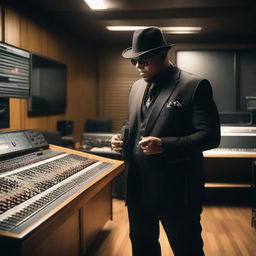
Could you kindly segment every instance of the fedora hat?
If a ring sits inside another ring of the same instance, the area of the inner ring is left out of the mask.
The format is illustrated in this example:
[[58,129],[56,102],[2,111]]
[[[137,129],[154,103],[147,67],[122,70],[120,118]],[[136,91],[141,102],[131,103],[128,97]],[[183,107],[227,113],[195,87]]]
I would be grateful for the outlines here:
[[162,32],[158,27],[148,27],[150,28],[136,30],[133,35],[132,45],[133,46],[126,49],[122,52],[122,56],[125,58],[136,58],[140,56],[149,52],[163,48],[170,49],[173,45],[172,43],[168,43],[166,42]]

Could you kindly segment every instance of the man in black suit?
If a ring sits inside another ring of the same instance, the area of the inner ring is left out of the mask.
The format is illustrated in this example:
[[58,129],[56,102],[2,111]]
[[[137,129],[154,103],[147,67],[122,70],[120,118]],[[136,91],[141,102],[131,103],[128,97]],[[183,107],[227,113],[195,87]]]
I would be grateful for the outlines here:
[[202,151],[217,147],[220,140],[220,129],[218,113],[214,102],[210,83],[206,80],[181,70],[170,62],[168,58],[168,51],[172,45],[166,42],[160,29],[152,27],[145,29],[134,31],[132,46],[122,52],[123,58],[130,58],[132,63],[139,71],[141,78],[132,85],[129,96],[129,118],[128,122],[129,132],[128,138],[125,142],[119,134],[112,138],[112,148],[117,151],[123,150],[128,171],[127,184],[127,196],[126,201],[128,209],[133,256],[158,256],[162,254],[158,240],[159,234],[159,221],[161,221],[175,256],[204,256],[201,232],[200,215],[202,211],[202,202],[204,182]]

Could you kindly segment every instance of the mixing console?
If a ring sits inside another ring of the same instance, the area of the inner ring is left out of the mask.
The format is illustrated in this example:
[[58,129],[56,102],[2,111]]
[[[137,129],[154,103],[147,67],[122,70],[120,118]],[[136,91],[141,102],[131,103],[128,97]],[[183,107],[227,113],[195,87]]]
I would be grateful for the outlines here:
[[[104,162],[74,154],[64,153],[47,149],[30,153],[6,160],[0,161],[0,231],[10,231],[16,233],[20,232],[30,225],[34,221],[43,216],[68,198],[73,194],[80,190],[87,184],[113,165],[112,163]],[[41,136],[38,137],[42,140]],[[37,143],[33,141],[33,144]]]
[[43,151],[35,152],[27,154],[22,156],[16,157],[6,160],[0,161],[0,174],[5,172],[8,171],[22,167],[34,163],[56,156],[63,153],[61,152],[49,150],[45,150]]

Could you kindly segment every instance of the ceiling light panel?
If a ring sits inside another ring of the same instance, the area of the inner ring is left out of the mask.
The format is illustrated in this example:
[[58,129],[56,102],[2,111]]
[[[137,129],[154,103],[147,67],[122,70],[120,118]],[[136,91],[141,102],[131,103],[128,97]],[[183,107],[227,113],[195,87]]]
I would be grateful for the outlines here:
[[[199,33],[202,29],[202,27],[160,27],[160,29],[164,32],[162,33],[175,34],[192,34]],[[107,26],[106,28],[111,31],[134,31],[140,29],[144,29],[148,27],[149,26]]]
[[111,31],[134,31],[140,29],[144,29],[148,27],[146,26],[107,26],[106,28]]
[[103,0],[84,0],[88,5],[91,9],[96,10],[107,9],[107,6]]

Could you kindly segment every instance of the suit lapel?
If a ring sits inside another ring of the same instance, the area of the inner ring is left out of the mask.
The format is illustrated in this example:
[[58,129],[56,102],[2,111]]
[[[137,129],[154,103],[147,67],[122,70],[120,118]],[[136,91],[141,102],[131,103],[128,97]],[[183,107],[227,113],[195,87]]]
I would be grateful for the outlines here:
[[[141,110],[141,106],[143,99],[144,94],[148,83],[143,80],[142,79],[138,85],[138,89],[131,95],[132,99],[130,103],[129,102],[130,107],[129,114],[130,115],[129,119],[129,123],[133,126],[135,125],[136,115],[140,121]],[[131,126],[130,128],[132,128]]]
[[151,112],[148,119],[145,130],[145,135],[149,134],[149,133],[156,121],[162,109],[165,105],[168,99],[172,94],[179,80],[180,74],[180,69],[179,69],[175,66],[172,74],[170,71],[170,77],[167,77],[167,79],[166,83],[164,83],[162,88],[154,104]]

